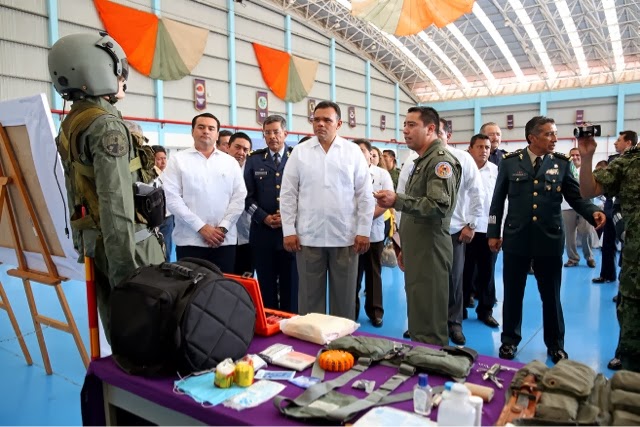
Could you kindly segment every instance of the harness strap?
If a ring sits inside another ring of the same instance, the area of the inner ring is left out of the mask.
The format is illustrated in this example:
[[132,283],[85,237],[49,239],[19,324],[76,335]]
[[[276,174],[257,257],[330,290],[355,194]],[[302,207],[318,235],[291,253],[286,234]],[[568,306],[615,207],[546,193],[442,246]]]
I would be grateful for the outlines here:
[[345,421],[350,419],[358,413],[379,403],[384,397],[388,395],[407,380],[414,375],[416,368],[406,364],[401,364],[397,373],[391,377],[376,390],[370,394],[364,399],[359,399],[348,405],[337,409],[327,414],[332,419],[341,421]]
[[335,389],[343,386],[366,370],[370,365],[373,359],[365,357],[360,357],[355,365],[351,369],[340,376],[330,381],[317,383],[306,389],[301,395],[294,399],[279,395],[274,398],[274,405],[278,408],[281,413],[286,414],[282,405],[283,402],[297,406],[307,406],[326,394]]

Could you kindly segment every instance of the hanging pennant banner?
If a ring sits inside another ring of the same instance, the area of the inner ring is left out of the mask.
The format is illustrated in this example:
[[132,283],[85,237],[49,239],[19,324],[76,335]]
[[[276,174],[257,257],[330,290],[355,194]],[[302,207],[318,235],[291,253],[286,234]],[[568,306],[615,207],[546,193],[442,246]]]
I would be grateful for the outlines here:
[[207,108],[206,93],[206,84],[205,80],[201,79],[194,79],[194,97],[195,109],[198,111],[203,111]]
[[349,127],[356,127],[356,116],[355,107],[353,106],[349,106],[348,109],[348,123]]
[[381,115],[380,118],[380,128],[383,132],[386,128],[386,117],[385,115]]
[[263,125],[265,121],[269,114],[268,109],[268,93],[265,91],[256,91],[256,119],[258,124]]

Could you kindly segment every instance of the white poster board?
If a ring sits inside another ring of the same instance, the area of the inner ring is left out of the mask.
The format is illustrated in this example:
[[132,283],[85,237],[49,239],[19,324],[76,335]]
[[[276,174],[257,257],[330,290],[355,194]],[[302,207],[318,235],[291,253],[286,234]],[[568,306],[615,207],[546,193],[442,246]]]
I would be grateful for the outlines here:
[[[67,194],[64,179],[64,173],[55,145],[55,130],[49,106],[45,95],[41,94],[24,98],[0,102],[0,122],[9,136],[30,197],[50,250],[59,275],[65,278],[85,281],[84,265],[78,263],[78,254],[74,248],[71,236],[65,236],[65,213],[67,217],[67,226],[71,232],[68,216]],[[8,192],[16,211],[16,222],[23,240],[24,251],[29,270],[48,272],[42,254],[32,252],[36,246],[33,242],[37,237],[28,219],[18,208],[24,203],[16,197],[15,185],[9,184]],[[12,242],[6,205],[0,219],[0,263],[17,267],[18,263]],[[12,168],[6,164],[8,159],[2,158],[4,173],[11,177]]]

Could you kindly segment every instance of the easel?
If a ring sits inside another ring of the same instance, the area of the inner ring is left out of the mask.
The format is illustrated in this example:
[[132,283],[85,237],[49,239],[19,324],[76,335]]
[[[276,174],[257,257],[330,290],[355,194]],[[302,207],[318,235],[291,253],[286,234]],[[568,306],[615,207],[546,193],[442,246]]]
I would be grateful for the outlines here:
[[[52,371],[47,348],[42,331],[42,324],[72,334],[86,368],[89,363],[89,359],[64,293],[61,282],[67,279],[59,276],[56,266],[53,261],[49,244],[45,238],[42,227],[37,216],[26,186],[23,174],[8,135],[0,123],[0,143],[9,164],[13,172],[13,176],[8,177],[0,160],[0,220],[6,206],[13,244],[18,262],[18,268],[6,271],[8,275],[21,279],[23,283],[46,373],[50,375]],[[42,272],[30,269],[25,256],[23,243],[16,220],[14,203],[9,192],[9,186],[15,186],[26,211],[40,248],[38,253],[42,255],[47,271]],[[40,314],[37,309],[31,285],[31,281],[53,286],[55,290],[67,323]],[[22,337],[13,318],[12,322],[24,353],[26,350]],[[9,307],[6,295],[2,289],[3,308]],[[32,364],[28,351],[24,354],[28,364]],[[7,310],[12,318],[13,310]]]

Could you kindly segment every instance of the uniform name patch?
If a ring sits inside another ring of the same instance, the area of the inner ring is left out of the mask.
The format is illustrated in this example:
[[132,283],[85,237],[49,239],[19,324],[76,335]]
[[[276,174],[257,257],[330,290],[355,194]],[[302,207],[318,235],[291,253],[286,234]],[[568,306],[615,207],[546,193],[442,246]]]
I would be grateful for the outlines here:
[[256,171],[254,171],[254,176],[266,176],[268,175],[268,171],[258,170]]
[[452,167],[450,163],[446,162],[439,162],[435,167],[435,173],[439,178],[446,179],[450,178],[452,175]]
[[121,157],[128,152],[128,143],[127,139],[124,134],[117,130],[109,130],[106,134],[102,140],[103,144],[103,147],[108,154],[114,157]]

